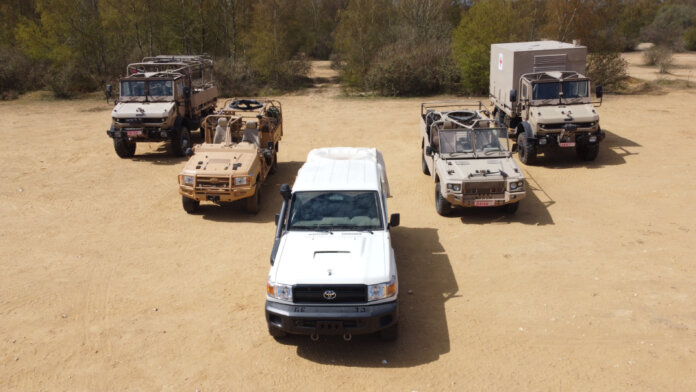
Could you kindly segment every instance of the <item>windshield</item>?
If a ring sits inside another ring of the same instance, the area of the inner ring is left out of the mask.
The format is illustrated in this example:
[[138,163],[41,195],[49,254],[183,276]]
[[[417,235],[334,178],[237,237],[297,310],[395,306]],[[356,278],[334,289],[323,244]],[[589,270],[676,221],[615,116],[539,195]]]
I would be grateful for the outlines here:
[[568,81],[562,82],[563,98],[583,98],[588,97],[589,88],[588,87],[588,81]]
[[532,99],[534,100],[559,99],[559,83],[555,82],[549,83],[534,83],[532,89]]
[[288,230],[375,230],[383,228],[378,195],[376,191],[309,191],[294,193],[289,214]]
[[580,98],[585,98],[589,96],[589,84],[587,80],[583,80],[581,81],[565,81],[560,83],[554,82],[538,83],[534,83],[532,87],[532,99],[536,100],[559,99],[559,91],[563,91],[563,99]]
[[504,155],[507,151],[507,131],[502,128],[487,128],[483,129],[463,130],[444,130],[440,131],[440,152],[444,154],[460,154],[464,156],[468,155],[479,156]]
[[156,98],[171,98],[173,95],[173,82],[170,80],[154,80],[150,81],[121,81],[121,97],[144,97],[146,96]]

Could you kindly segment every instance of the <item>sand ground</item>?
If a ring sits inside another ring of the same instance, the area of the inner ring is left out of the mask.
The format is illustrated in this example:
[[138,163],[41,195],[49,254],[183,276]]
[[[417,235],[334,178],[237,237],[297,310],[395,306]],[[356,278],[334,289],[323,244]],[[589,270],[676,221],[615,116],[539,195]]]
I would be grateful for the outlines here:
[[[344,98],[335,87],[326,86],[281,97],[285,115],[285,135],[279,150],[280,170],[263,188],[263,210],[253,217],[237,207],[205,206],[197,216],[183,212],[175,178],[185,161],[167,155],[160,144],[139,145],[135,159],[118,159],[106,134],[111,106],[99,100],[47,101],[34,97],[0,103],[4,146],[0,183],[0,391],[84,391],[355,390],[420,391],[463,390],[597,390],[696,390],[696,266],[694,262],[696,223],[696,131],[690,118],[696,103],[696,89],[670,90],[666,95],[606,96],[599,113],[608,136],[595,163],[576,162],[573,152],[557,154],[538,166],[522,166],[531,191],[514,217],[495,210],[466,211],[444,219],[434,212],[434,183],[420,172],[418,121],[420,99]],[[375,146],[383,152],[394,197],[389,200],[390,212],[401,212],[401,226],[392,230],[402,293],[399,341],[386,344],[371,336],[356,337],[350,342],[328,337],[312,343],[308,337],[293,337],[278,343],[267,334],[263,310],[275,214],[280,208],[279,184],[291,182],[310,149],[325,146]],[[330,74],[324,62],[318,71]]]

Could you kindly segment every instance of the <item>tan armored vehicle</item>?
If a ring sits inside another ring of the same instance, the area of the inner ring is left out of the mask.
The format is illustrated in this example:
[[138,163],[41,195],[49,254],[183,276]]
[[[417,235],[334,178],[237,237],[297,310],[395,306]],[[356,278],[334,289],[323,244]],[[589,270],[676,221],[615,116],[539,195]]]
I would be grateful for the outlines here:
[[589,161],[596,159],[599,151],[599,143],[606,137],[599,124],[599,116],[592,103],[601,103],[602,91],[601,85],[596,87],[597,102],[591,102],[590,91],[590,81],[585,75],[587,47],[555,41],[491,44],[490,81],[490,100],[495,107],[494,114],[497,120],[509,128],[510,137],[514,138],[520,161],[526,164],[534,164],[537,160],[537,154],[556,148],[574,148],[579,159]]
[[282,110],[280,102],[274,100],[250,99],[235,99],[227,101],[221,110],[205,118],[202,124],[205,136],[204,143],[195,146],[187,151],[191,157],[179,176],[179,192],[182,196],[183,209],[189,213],[196,212],[202,200],[216,203],[231,202],[246,198],[246,208],[249,212],[256,213],[260,210],[261,196],[261,187],[267,176],[277,170],[277,154],[283,131],[282,126]]
[[[112,113],[112,125],[106,134],[112,138],[117,155],[122,158],[132,157],[135,153],[137,142],[149,142],[170,141],[170,151],[177,156],[184,156],[187,149],[192,146],[190,131],[199,128],[202,119],[215,111],[218,92],[212,81],[213,61],[206,56],[158,56],[144,58],[142,62],[129,64],[127,68],[127,76],[120,79],[120,86],[118,99]],[[106,87],[107,98],[111,95],[111,86]]]
[[435,200],[437,213],[444,216],[449,214],[454,206],[471,207],[502,207],[507,213],[514,213],[518,209],[520,200],[526,196],[525,177],[513,158],[509,146],[507,129],[501,124],[490,118],[490,111],[479,102],[476,106],[450,102],[433,102],[421,104],[420,132],[422,149],[422,171],[431,177],[435,183]]

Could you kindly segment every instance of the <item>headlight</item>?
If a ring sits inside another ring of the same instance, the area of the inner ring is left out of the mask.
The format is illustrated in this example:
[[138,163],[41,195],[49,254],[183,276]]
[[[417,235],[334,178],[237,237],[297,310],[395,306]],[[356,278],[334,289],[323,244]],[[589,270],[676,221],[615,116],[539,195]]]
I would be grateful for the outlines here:
[[524,182],[522,181],[515,181],[510,183],[510,190],[513,191],[518,190],[522,190],[524,185]]
[[374,301],[383,299],[391,297],[396,295],[397,289],[398,284],[397,283],[396,276],[392,276],[392,278],[390,282],[373,285],[368,285],[368,301]]
[[193,185],[194,183],[194,176],[182,175],[180,177],[180,182],[185,185]]
[[270,297],[292,302],[293,298],[292,293],[292,286],[288,285],[271,282],[269,278],[267,285],[267,293]]
[[241,185],[245,185],[249,183],[249,177],[235,177],[234,180],[234,184],[238,186]]
[[460,192],[461,190],[461,184],[456,184],[448,183],[447,185],[447,189],[456,192]]
[[510,183],[510,189],[513,190],[517,189],[517,183]]

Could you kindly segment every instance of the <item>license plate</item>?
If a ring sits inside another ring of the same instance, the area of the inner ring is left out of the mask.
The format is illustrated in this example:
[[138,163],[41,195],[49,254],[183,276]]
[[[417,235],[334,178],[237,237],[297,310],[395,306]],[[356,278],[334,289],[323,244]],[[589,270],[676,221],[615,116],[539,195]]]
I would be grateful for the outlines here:
[[561,147],[575,147],[576,143],[574,142],[560,142],[559,145]]
[[493,206],[495,205],[495,201],[493,200],[476,200],[474,204],[476,206]]
[[143,132],[142,130],[127,130],[126,132],[128,137],[135,137],[142,136]]

